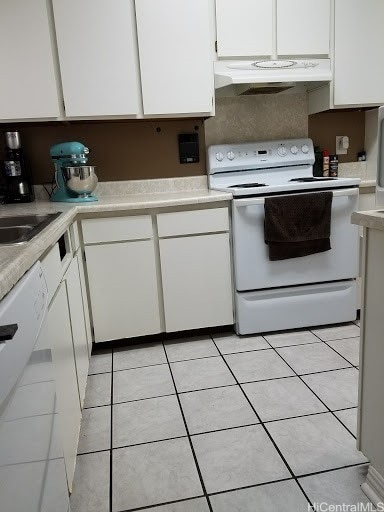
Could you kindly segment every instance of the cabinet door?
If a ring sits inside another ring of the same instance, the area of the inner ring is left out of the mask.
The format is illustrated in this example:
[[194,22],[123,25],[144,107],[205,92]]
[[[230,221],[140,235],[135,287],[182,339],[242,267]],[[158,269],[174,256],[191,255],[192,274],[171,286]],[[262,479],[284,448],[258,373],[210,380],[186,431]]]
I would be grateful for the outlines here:
[[77,257],[79,269],[79,274],[83,305],[85,325],[88,347],[88,354],[89,358],[91,357],[92,347],[92,335],[90,317],[90,310],[88,298],[87,287],[85,277],[85,267],[83,255],[82,251],[78,251]]
[[380,0],[369,0],[365,2],[358,0],[335,0],[335,51],[334,74],[334,105],[373,104],[378,105],[384,103],[384,67],[381,61],[380,53],[384,45],[384,32],[383,28],[384,12],[384,2]]
[[0,82],[0,120],[13,119],[44,118],[51,118],[58,117],[60,113],[52,50],[48,11],[46,0],[0,0],[0,59],[2,71],[2,76]]
[[160,239],[160,251],[166,328],[167,332],[230,324],[233,324],[231,275],[229,233],[175,238]]
[[133,0],[115,0],[111,2],[107,0],[53,0],[56,31],[66,115],[71,117],[82,116],[127,115],[138,114],[140,110],[139,79],[135,22]]
[[58,407],[59,419],[62,435],[64,456],[69,488],[71,489],[75,466],[78,440],[80,427],[81,415],[75,362],[72,339],[71,325],[68,302],[66,283],[62,282],[59,287],[58,291],[52,302],[46,319],[49,338],[52,340],[52,356],[56,380],[57,401]]
[[205,112],[210,112],[213,107],[213,60],[214,44],[210,24],[210,8],[208,0],[136,0],[136,11],[144,114],[183,114]]
[[330,7],[330,0],[277,0],[277,55],[328,55],[330,46],[330,20],[331,16]]
[[270,56],[273,52],[273,8],[274,0],[216,0],[217,47],[218,57]]
[[146,335],[160,332],[160,322],[157,277],[156,272],[154,244],[152,240],[89,246],[85,248],[87,269],[93,322],[96,342]]
[[76,369],[79,395],[81,408],[84,402],[85,391],[88,373],[89,363],[88,344],[86,328],[80,277],[79,273],[78,256],[76,255],[72,261],[65,276],[67,288],[70,317],[72,332],[73,346],[75,358]]

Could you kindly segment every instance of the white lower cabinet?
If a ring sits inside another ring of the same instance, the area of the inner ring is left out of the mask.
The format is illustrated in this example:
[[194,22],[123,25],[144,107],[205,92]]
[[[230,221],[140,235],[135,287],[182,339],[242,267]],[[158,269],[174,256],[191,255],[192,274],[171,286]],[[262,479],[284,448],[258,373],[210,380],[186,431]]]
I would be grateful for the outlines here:
[[71,489],[76,460],[77,447],[79,435],[81,416],[76,370],[72,339],[72,333],[66,282],[64,280],[60,285],[56,294],[49,308],[44,329],[44,333],[51,348],[55,374],[57,395],[57,405],[62,438],[66,471],[69,489]]
[[153,240],[143,240],[99,245],[86,246],[85,252],[95,339],[96,342],[153,334],[161,332],[158,292],[157,275],[155,261],[155,252]]
[[[81,410],[84,400],[88,372],[91,341],[91,332],[83,266],[82,255],[79,250],[74,256],[69,241],[66,254],[61,256],[58,245],[53,246],[41,261],[49,292],[50,303],[45,321],[38,340],[39,348],[51,349],[56,383],[58,420],[60,425],[68,485],[70,491],[74,474],[81,418]],[[68,232],[63,235],[67,241],[69,237]]]
[[229,324],[233,323],[229,233],[215,234],[169,238],[160,240],[160,254],[166,331],[169,332]]
[[[371,461],[366,481],[361,487],[379,511],[378,504],[384,500],[384,415],[383,400],[384,378],[383,364],[384,358],[383,328],[384,306],[384,273],[382,269],[384,256],[384,232],[379,228],[364,227],[363,259],[363,291],[362,296],[364,301],[361,313],[361,340],[359,365],[360,369],[357,448]],[[376,225],[373,221],[378,219],[372,219],[372,226]],[[364,221],[366,227],[368,222]]]
[[71,326],[76,368],[78,386],[80,403],[82,408],[84,401],[86,384],[87,380],[89,363],[88,343],[82,293],[78,261],[79,257],[77,254],[72,261],[66,273],[65,278],[67,289]]
[[85,246],[86,266],[95,342],[100,342],[154,334],[166,331],[170,332],[233,324],[233,301],[229,230],[229,211],[227,206],[208,208],[177,210],[152,214],[86,219],[82,220],[82,233]]
[[77,254],[77,258],[79,270],[79,278],[81,289],[83,306],[84,318],[87,339],[88,353],[89,358],[91,357],[92,347],[92,340],[93,342],[92,334],[90,316],[90,310],[88,298],[86,281],[85,274],[85,264],[82,251],[80,249]]

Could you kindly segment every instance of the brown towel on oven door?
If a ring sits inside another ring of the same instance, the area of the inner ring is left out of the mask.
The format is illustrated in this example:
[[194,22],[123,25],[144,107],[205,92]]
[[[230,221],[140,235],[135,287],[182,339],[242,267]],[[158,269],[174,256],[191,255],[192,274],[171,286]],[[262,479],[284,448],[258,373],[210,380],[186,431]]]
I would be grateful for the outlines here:
[[333,194],[327,191],[303,194],[269,197],[265,198],[265,213],[264,236],[269,248],[269,259],[273,261],[300,257],[330,250],[330,233],[332,200]]

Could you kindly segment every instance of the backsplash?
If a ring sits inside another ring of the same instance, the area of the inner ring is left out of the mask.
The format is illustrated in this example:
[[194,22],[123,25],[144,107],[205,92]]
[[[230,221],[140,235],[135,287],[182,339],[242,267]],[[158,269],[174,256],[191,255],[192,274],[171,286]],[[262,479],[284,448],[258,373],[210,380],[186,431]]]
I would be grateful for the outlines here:
[[226,98],[216,98],[216,116],[206,120],[205,125],[206,145],[234,142],[249,142],[285,138],[308,137],[307,93],[290,93],[286,94],[261,95],[253,96],[242,96]]
[[[31,165],[35,184],[50,182],[53,177],[53,166],[49,156],[49,147],[59,142],[77,140],[87,145],[91,149],[89,163],[97,166],[98,181],[104,182],[197,176],[206,175],[206,147],[213,144],[268,140],[311,136],[315,143],[334,152],[334,140],[336,135],[348,135],[350,139],[350,149],[347,155],[339,157],[341,163],[352,163],[351,167],[340,169],[341,173],[353,174],[365,179],[375,178],[375,170],[368,165],[353,165],[357,158],[357,151],[364,149],[365,118],[363,112],[329,112],[308,116],[307,109],[307,94],[302,92],[267,95],[216,98],[216,116],[204,120],[200,118],[112,121],[91,121],[39,123],[22,123],[2,126],[2,132],[8,129],[21,130],[22,142]],[[178,133],[199,133],[200,153],[200,162],[192,164],[179,164]],[[4,146],[0,142],[0,160]]]
[[346,155],[339,155],[339,163],[357,162],[357,153],[365,149],[365,112],[360,110],[346,111],[335,110],[311,115],[308,119],[308,129],[309,137],[313,139],[314,144],[320,146],[320,148],[329,150],[330,154],[335,154],[336,150],[336,136],[349,136],[350,146]]
[[[24,149],[31,165],[35,184],[50,182],[53,177],[54,169],[49,154],[49,147],[56,143],[73,140],[82,142],[90,148],[89,163],[97,166],[96,172],[100,181],[115,181],[204,175],[206,171],[205,157],[204,124],[202,119],[189,119],[156,120],[106,121],[38,123],[3,125],[1,131],[9,129],[20,130]],[[178,133],[199,133],[200,151],[200,163],[179,164]],[[1,141],[0,146],[0,160],[4,145]]]

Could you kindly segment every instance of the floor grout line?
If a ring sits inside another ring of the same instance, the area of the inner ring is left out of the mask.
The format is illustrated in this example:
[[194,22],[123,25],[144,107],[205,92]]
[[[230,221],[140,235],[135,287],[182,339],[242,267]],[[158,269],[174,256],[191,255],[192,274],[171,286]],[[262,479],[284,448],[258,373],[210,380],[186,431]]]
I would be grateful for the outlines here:
[[308,477],[320,475],[324,473],[329,473],[335,471],[339,471],[343,469],[345,469],[362,466],[366,466],[370,462],[359,462],[361,463],[357,463],[346,465],[340,466],[335,468],[331,468],[329,469],[316,472],[306,473],[297,477],[301,479]]
[[[313,390],[305,381],[302,377],[311,374],[304,374],[300,375],[296,373],[292,366],[287,362],[280,353],[276,351],[276,352],[279,356],[296,375],[305,385],[316,397],[326,408],[328,412],[332,414],[333,416],[347,431],[350,434],[356,439],[356,438],[352,433],[337,416],[319,396]],[[339,369],[335,369],[337,370],[329,370],[332,371],[338,371]],[[340,369],[345,369],[346,368],[342,368]]]
[[[343,338],[339,340],[330,340],[326,341],[320,340],[323,341],[326,345],[326,346],[332,350],[347,362],[351,365],[354,366],[349,360],[328,344],[330,342],[335,341],[339,341],[343,339],[350,339],[351,337],[347,338]],[[314,332],[314,335],[320,339],[319,336],[317,336]],[[360,338],[360,337],[361,336],[357,337]]]
[[169,370],[171,374],[172,381],[176,391],[176,395],[181,413],[186,431],[189,443],[192,453],[202,489],[207,501],[210,512],[213,512],[212,506],[210,502],[209,498],[202,475],[198,462],[196,454],[193,445],[187,422],[185,416],[184,412],[178,392],[175,381],[174,376],[172,372],[172,368],[168,358],[165,347],[163,342],[163,347],[165,352],[168,363]]
[[[294,482],[294,478],[290,477],[279,479],[274,480],[251,485],[243,486],[215,492],[211,493],[209,493],[209,496],[213,496],[230,493],[231,492],[241,491],[242,490],[254,488],[265,486],[270,484],[274,484],[282,482],[292,481],[293,480]],[[270,512],[274,512],[276,511],[272,511]]]
[[111,399],[110,422],[110,470],[109,493],[109,512],[112,512],[113,508],[113,457],[112,453],[113,439],[113,402],[114,380],[113,365],[114,363],[113,358],[114,351],[112,347],[111,375]]
[[[287,461],[278,447],[272,436],[262,421],[256,410],[248,397],[238,381],[234,373],[227,362],[223,356],[222,356],[225,364],[235,380],[239,386],[239,387],[250,406],[258,419],[262,427],[282,460],[283,461],[292,477],[300,488],[305,497],[310,505],[312,506],[313,504],[297,479],[293,471],[289,465]],[[212,336],[212,341],[216,344]]]
[[126,509],[120,512],[138,512],[144,510],[149,510],[159,507],[176,504],[194,500],[200,498],[207,498],[204,494],[196,496],[167,502],[165,502],[158,504],[141,507],[132,509]]

